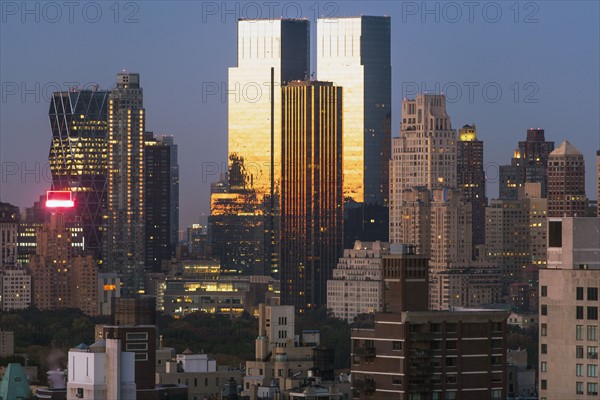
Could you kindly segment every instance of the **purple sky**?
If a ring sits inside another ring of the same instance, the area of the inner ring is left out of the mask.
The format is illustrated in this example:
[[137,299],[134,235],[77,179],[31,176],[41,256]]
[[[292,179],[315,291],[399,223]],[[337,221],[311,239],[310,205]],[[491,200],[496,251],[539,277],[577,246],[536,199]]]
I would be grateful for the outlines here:
[[48,120],[48,98],[53,90],[67,90],[72,81],[82,86],[98,83],[101,88],[112,88],[116,73],[122,69],[140,73],[147,113],[147,130],[174,135],[178,144],[181,173],[181,230],[209,211],[209,187],[219,174],[211,172],[225,165],[227,146],[227,106],[221,94],[207,95],[206,87],[226,88],[227,68],[236,64],[236,18],[305,16],[311,20],[313,51],[315,47],[315,16],[392,15],[393,134],[398,136],[402,96],[412,96],[415,90],[447,91],[448,109],[455,129],[467,123],[476,123],[479,137],[485,141],[485,155],[488,166],[488,198],[497,197],[496,165],[508,163],[514,149],[530,127],[545,127],[547,140],[554,140],[557,146],[566,138],[582,151],[586,159],[588,196],[595,199],[595,152],[600,146],[600,9],[598,1],[479,2],[365,2],[343,1],[262,2],[202,2],[198,1],[76,2],[71,7],[62,2],[0,2],[0,165],[0,199],[27,208],[48,186],[47,159],[51,135]]

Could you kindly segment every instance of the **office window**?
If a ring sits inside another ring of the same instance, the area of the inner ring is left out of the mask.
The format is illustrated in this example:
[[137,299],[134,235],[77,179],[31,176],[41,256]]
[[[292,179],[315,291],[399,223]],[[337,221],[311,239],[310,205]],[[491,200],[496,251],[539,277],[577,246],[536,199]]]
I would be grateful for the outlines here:
[[547,297],[547,286],[541,286],[541,297]]
[[584,288],[582,287],[577,287],[576,290],[576,300],[584,300]]
[[598,307],[587,307],[587,319],[590,320],[598,320]]
[[541,353],[543,354],[547,354],[547,344],[541,344]]
[[583,340],[583,325],[576,325],[576,340]]
[[576,358],[583,358],[584,348],[583,346],[576,346]]
[[598,359],[598,347],[596,346],[588,346],[587,349],[587,355],[588,359]]
[[597,395],[598,393],[598,383],[588,383],[587,386],[587,394],[590,395]]
[[576,376],[581,377],[583,376],[583,364],[576,364]]
[[541,362],[541,372],[547,372],[547,362]]
[[576,319],[584,319],[584,310],[583,306],[577,306],[576,309]]
[[587,300],[589,301],[593,301],[598,300],[598,288],[594,287],[591,287],[587,288]]
[[547,390],[548,386],[547,384],[547,380],[543,379],[545,380],[541,380],[541,389],[543,390]]
[[584,386],[583,382],[576,382],[576,394],[584,394],[584,390],[583,388]]
[[587,376],[590,377],[598,377],[598,369],[597,371],[598,366],[596,365],[587,364]]
[[541,304],[541,315],[542,315],[546,316],[547,314],[547,305],[543,304],[542,306]]
[[547,336],[547,324],[543,323],[542,325],[541,323],[541,328],[540,335],[543,336]]
[[594,341],[598,339],[597,331],[598,327],[596,326],[588,326],[587,329],[587,340],[594,340]]

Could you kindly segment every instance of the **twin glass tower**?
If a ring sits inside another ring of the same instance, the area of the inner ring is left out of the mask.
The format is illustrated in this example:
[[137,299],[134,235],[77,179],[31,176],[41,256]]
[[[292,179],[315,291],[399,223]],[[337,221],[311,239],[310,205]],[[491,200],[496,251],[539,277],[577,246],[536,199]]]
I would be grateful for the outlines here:
[[[386,215],[389,192],[389,164],[391,144],[391,96],[390,17],[361,16],[357,17],[317,19],[317,78],[342,88],[341,114],[342,124],[341,163],[342,202],[385,208]],[[274,213],[279,213],[282,187],[282,165],[291,160],[282,160],[282,112],[285,106],[282,102],[282,89],[294,81],[310,81],[313,77],[310,72],[310,25],[307,19],[278,19],[274,20],[238,20],[238,65],[229,69],[228,123],[228,153],[244,160],[244,167],[249,176],[251,186],[262,200],[274,197],[276,202]],[[273,257],[274,262],[265,268],[265,273],[285,277],[284,269],[297,269],[297,265],[285,265],[285,258]],[[274,73],[273,103],[271,101],[271,69]],[[363,240],[386,240],[387,237],[363,238]],[[290,233],[283,225],[272,229]],[[387,235],[387,220],[382,230]],[[271,242],[273,248],[279,250],[279,245]],[[333,230],[342,229],[338,226],[327,228]],[[326,285],[326,280],[313,284]],[[282,214],[281,220],[284,225],[286,220]],[[358,213],[359,218],[364,219],[364,214]]]
[[[362,16],[358,17],[317,19],[317,79],[343,87],[343,177],[344,197],[362,203],[386,205],[388,200],[389,185],[388,164],[390,158],[391,140],[390,124],[391,102],[390,17]],[[310,25],[307,19],[280,19],[276,20],[238,20],[238,66],[229,69],[228,123],[228,152],[243,157],[254,187],[260,193],[270,193],[270,68],[275,70],[274,114],[275,186],[279,188],[281,172],[281,86],[295,80],[306,80],[310,78]]]

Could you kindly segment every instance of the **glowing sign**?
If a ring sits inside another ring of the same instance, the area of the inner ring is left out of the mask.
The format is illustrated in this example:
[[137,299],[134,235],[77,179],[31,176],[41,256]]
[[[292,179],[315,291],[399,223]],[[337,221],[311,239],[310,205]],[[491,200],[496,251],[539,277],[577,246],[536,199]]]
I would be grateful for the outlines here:
[[74,207],[74,201],[72,197],[72,191],[47,191],[46,202],[46,208],[70,208]]

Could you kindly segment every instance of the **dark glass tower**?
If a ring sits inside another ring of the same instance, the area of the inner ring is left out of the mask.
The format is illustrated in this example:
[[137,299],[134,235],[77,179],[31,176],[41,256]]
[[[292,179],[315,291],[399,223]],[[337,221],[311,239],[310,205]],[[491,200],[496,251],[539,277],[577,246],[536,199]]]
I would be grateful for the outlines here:
[[476,126],[465,125],[459,132],[459,138],[457,152],[457,185],[462,194],[463,201],[471,203],[472,207],[472,239],[473,249],[477,246],[485,243],[485,208],[487,204],[484,167],[483,162],[484,158],[483,141],[477,139]]
[[151,132],[146,132],[144,142],[145,176],[145,253],[145,267],[148,272],[160,272],[162,261],[170,259],[172,255],[171,242],[171,165],[171,146],[154,137]]
[[69,190],[74,193],[76,218],[83,228],[84,246],[97,260],[101,260],[102,219],[107,197],[107,152],[108,144],[107,135],[108,91],[75,90],[70,92],[55,92],[51,99],[49,117],[52,134],[52,140],[49,155],[49,160],[52,176],[52,190]]
[[343,249],[343,199],[342,176],[342,87],[333,86],[330,82],[300,81],[291,83],[282,88],[282,171],[281,214],[281,304],[294,305],[299,313],[326,305],[326,287]]
[[172,135],[163,135],[156,139],[170,147],[170,178],[171,182],[170,191],[170,235],[171,249],[173,256],[179,241],[179,178],[178,149],[178,145],[174,143],[174,139]]

